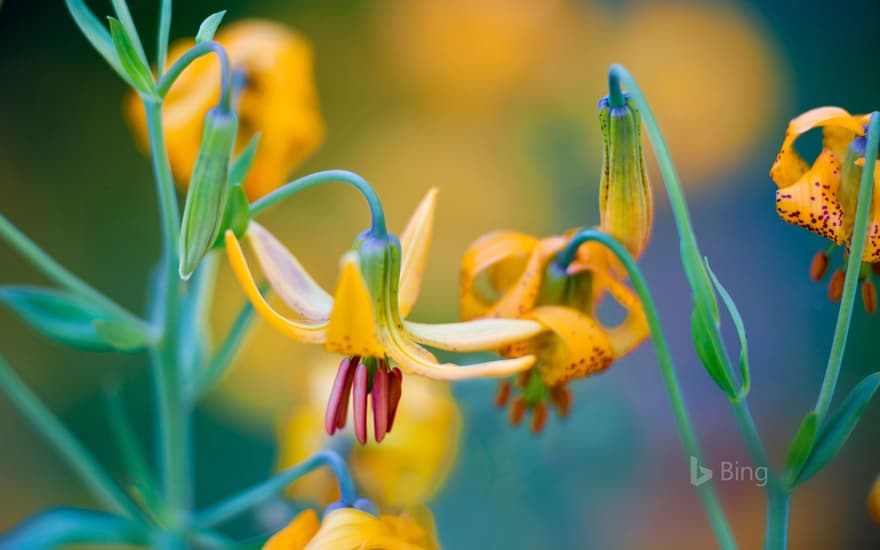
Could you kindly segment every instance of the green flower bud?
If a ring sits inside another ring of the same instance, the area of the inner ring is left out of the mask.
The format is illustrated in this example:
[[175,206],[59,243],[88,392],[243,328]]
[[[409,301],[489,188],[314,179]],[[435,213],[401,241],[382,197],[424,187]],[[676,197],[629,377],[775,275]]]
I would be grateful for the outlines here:
[[607,97],[599,101],[599,119],[604,141],[603,162],[600,190],[600,228],[623,244],[634,257],[638,258],[648,243],[652,220],[652,195],[646,171],[641,141],[641,121],[639,113],[632,101],[625,96],[627,101],[619,106],[611,106]]
[[232,112],[225,112],[219,108],[213,108],[206,114],[201,144],[191,177],[185,205],[180,236],[180,259],[179,270],[181,278],[188,279],[215,241],[222,225],[228,192],[227,183],[230,161],[237,131],[237,116]]

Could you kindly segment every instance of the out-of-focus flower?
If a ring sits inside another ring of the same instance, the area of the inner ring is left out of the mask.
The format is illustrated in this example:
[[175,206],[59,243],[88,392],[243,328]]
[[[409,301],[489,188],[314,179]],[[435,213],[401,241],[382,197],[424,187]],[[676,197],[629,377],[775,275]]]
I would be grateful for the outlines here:
[[370,230],[359,237],[354,250],[344,255],[335,295],[331,296],[316,283],[291,253],[267,231],[255,223],[251,223],[246,235],[272,288],[296,314],[290,317],[283,316],[270,306],[258,289],[239,243],[231,231],[226,232],[227,251],[235,274],[257,311],[275,327],[294,340],[324,345],[326,349],[344,355],[328,403],[325,425],[329,434],[345,426],[350,394],[353,401],[355,433],[361,444],[366,442],[367,395],[372,400],[374,436],[380,442],[392,427],[402,387],[402,372],[388,364],[393,361],[405,372],[446,380],[505,376],[525,370],[535,361],[532,356],[486,362],[465,367],[440,363],[421,344],[456,352],[493,350],[543,331],[543,326],[532,321],[492,319],[433,325],[405,321],[418,296],[426,262],[437,192],[431,191],[419,206],[399,241],[392,235],[374,235]]
[[[821,107],[803,113],[789,123],[783,143],[770,171],[771,178],[777,184],[776,199],[777,214],[786,222],[806,228],[832,241],[833,245],[849,245],[852,239],[858,194],[862,172],[861,163],[863,155],[866,128],[870,115],[852,115],[839,107]],[[880,201],[874,201],[869,216],[862,262],[875,264],[880,261]],[[795,148],[797,138],[808,131],[822,127],[822,151],[811,164],[802,158]],[[821,251],[811,266],[811,278],[821,279],[827,269],[827,253]],[[843,270],[836,270],[829,287],[829,297],[837,301],[842,290]],[[867,310],[871,311],[873,283],[866,278],[863,293]],[[880,192],[880,170],[874,177],[875,192]],[[870,270],[863,266],[863,277],[870,277]]]
[[[615,361],[637,347],[650,333],[640,301],[633,292],[618,280],[608,268],[609,251],[601,246],[586,244],[579,249],[577,259],[564,270],[554,260],[567,244],[573,233],[541,239],[515,232],[496,232],[483,236],[468,248],[462,261],[460,306],[462,319],[493,317],[534,319],[546,327],[549,331],[521,341],[502,350],[502,354],[513,357],[528,353],[536,355],[537,361],[530,371],[520,376],[517,383],[523,394],[514,400],[510,411],[512,424],[520,423],[527,409],[533,411],[532,429],[540,432],[546,419],[546,400],[552,401],[561,417],[569,411],[571,397],[567,387],[568,382],[604,371]],[[626,317],[618,326],[604,326],[596,315],[595,306],[606,291],[626,310]],[[502,406],[507,403],[511,391],[510,382],[502,381],[495,404]]]
[[869,494],[867,503],[869,515],[878,526],[880,526],[880,477],[878,477],[873,486]]
[[[323,138],[324,126],[319,110],[314,76],[312,48],[307,40],[284,26],[269,21],[247,20],[224,26],[215,38],[227,51],[236,84],[236,108],[240,123],[236,151],[242,151],[255,134],[260,133],[259,146],[251,169],[244,183],[244,187],[251,200],[264,195],[284,183],[289,173],[314,151]],[[218,102],[220,96],[219,65],[212,55],[195,61],[181,74],[168,93],[163,104],[163,122],[169,158],[174,175],[180,185],[185,186],[197,156],[205,113]],[[126,104],[127,118],[144,147],[148,147],[145,116],[138,97],[131,95]],[[188,39],[175,43],[169,51],[169,62],[173,63],[194,44]]]
[[[381,509],[402,509],[428,502],[443,484],[455,462],[461,433],[461,414],[447,384],[420,377],[412,377],[407,383],[407,390],[399,405],[399,418],[395,421],[393,433],[389,433],[381,445],[373,442],[350,448],[347,461],[357,484],[363,495],[377,503]],[[309,391],[285,419],[280,428],[278,469],[287,468],[328,447],[347,449],[345,439],[330,439],[321,427],[326,397],[332,383],[332,371],[324,366],[309,365],[314,371]],[[290,486],[290,496],[317,499],[322,505],[338,500],[336,483],[326,470],[316,470]],[[353,437],[353,433],[346,431],[346,436]]]
[[331,511],[320,522],[315,510],[306,510],[295,517],[291,523],[273,536],[262,547],[266,550],[440,550],[432,514],[424,507],[397,516],[389,515],[374,516],[366,512],[352,508],[338,508]]

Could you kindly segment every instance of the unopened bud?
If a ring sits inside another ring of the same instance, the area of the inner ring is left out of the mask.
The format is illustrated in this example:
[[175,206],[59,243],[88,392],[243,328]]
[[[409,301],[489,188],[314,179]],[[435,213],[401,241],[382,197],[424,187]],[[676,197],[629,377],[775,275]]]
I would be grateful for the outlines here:
[[188,279],[217,238],[223,221],[227,196],[227,179],[230,161],[237,131],[237,116],[231,112],[226,112],[219,108],[213,108],[206,114],[200,148],[192,173],[185,204],[180,236],[180,259],[179,270],[181,278]]
[[869,314],[874,314],[877,309],[877,295],[876,288],[872,280],[868,279],[862,283],[862,298],[865,311]]
[[509,414],[509,420],[512,425],[519,425],[523,420],[527,408],[525,400],[521,397],[519,397],[512,402]]
[[824,278],[829,265],[829,260],[828,255],[823,251],[819,251],[813,258],[810,267],[810,275],[811,279],[817,282]]
[[641,139],[641,121],[639,112],[629,98],[620,106],[612,107],[607,97],[599,101],[599,118],[604,144],[599,203],[600,213],[600,228],[623,244],[634,257],[638,258],[646,246],[650,236],[652,220],[652,196],[645,165]]
[[845,279],[845,271],[842,269],[838,269],[832,276],[829,284],[828,291],[829,299],[834,302],[840,301],[842,296]]

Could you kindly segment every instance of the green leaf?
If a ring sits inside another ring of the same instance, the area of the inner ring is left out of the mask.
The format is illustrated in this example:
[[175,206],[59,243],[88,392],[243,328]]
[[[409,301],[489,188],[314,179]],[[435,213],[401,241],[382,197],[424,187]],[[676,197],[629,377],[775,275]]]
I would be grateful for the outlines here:
[[230,190],[220,231],[212,247],[213,249],[222,248],[225,244],[225,234],[227,229],[231,229],[237,238],[243,236],[248,226],[250,219],[249,203],[246,194],[240,185],[234,185]]
[[213,40],[215,34],[227,10],[225,10],[211,14],[201,24],[195,39],[196,44]]
[[880,371],[866,377],[856,385],[839,407],[822,428],[815,446],[796,480],[795,485],[803,483],[827,466],[844,445],[855,428],[863,412],[880,385]]
[[696,352],[706,371],[719,388],[732,399],[736,398],[737,393],[733,383],[728,373],[727,357],[720,342],[717,328],[702,316],[700,308],[696,307],[693,311],[691,320],[692,338]]
[[112,41],[124,71],[128,76],[134,89],[146,96],[156,96],[155,85],[152,75],[149,69],[139,56],[132,40],[119,21],[112,17],[108,17]]
[[739,368],[740,366],[741,386],[737,398],[741,399],[748,395],[750,388],[750,369],[748,359],[748,347],[747,338],[743,321],[739,311],[730,295],[725,288],[720,282],[709,265],[708,258],[704,258],[706,269],[717,291],[725,305],[736,329],[740,345]]
[[789,449],[785,465],[784,477],[786,486],[791,486],[798,477],[809,455],[815,441],[818,429],[818,417],[814,411],[810,411],[803,419]]
[[82,0],[65,0],[66,5],[75,23],[86,38],[95,49],[119,75],[132,84],[125,71],[117,54],[109,31],[89,9]]
[[256,154],[260,138],[260,134],[256,133],[251,139],[245,149],[233,162],[231,166],[228,178],[230,185],[241,184],[244,180],[249,172]]
[[[97,351],[109,351],[113,350],[130,351],[143,348],[146,343],[146,337],[137,329],[114,317],[103,309],[77,296],[52,289],[45,289],[36,287],[10,286],[0,288],[0,301],[4,302],[26,322],[38,331],[55,340],[76,348]],[[140,342],[140,347],[133,347],[135,331]],[[124,348],[116,347],[121,343],[125,343]]]

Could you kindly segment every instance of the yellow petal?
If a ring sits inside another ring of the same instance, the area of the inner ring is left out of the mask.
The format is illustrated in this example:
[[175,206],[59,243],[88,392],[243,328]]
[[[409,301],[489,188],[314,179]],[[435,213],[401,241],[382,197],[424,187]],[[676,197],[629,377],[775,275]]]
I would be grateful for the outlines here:
[[419,204],[408,224],[400,237],[402,253],[399,289],[399,305],[401,317],[405,318],[411,311],[418,297],[426,266],[431,240],[436,205],[437,189],[433,187]]
[[523,272],[515,284],[493,305],[488,314],[496,317],[513,318],[520,317],[534,308],[543,280],[543,273],[548,264],[567,244],[567,238],[560,236],[555,236],[542,239],[535,248]]
[[[524,265],[538,243],[538,239],[525,234],[513,232],[494,232],[482,236],[467,249],[462,260],[461,269],[461,286],[460,309],[461,317],[466,320],[484,316],[491,308],[494,297],[488,297],[477,288],[477,279],[486,270],[502,262],[512,261],[517,265]],[[524,268],[519,268],[514,275],[504,277],[513,280],[518,279]]]
[[349,252],[342,259],[342,272],[334,296],[334,304],[327,327],[326,350],[346,355],[358,355],[380,357],[384,356],[384,347],[379,343],[373,300],[367,287],[360,269],[357,252]]
[[794,184],[809,168],[809,164],[794,150],[794,142],[798,134],[788,134],[784,140],[781,148],[770,170],[770,178],[780,187],[786,187]]
[[315,511],[311,509],[307,509],[299,514],[284,528],[269,539],[263,546],[263,550],[304,550],[308,544],[319,530],[320,524],[318,517]]
[[526,356],[514,359],[498,360],[463,366],[449,363],[442,364],[437,362],[436,358],[429,352],[417,344],[409,341],[396,331],[390,331],[389,335],[393,341],[393,345],[389,346],[388,354],[401,368],[403,372],[408,374],[412,373],[439,380],[459,380],[475,378],[493,378],[509,376],[528,369],[535,361],[535,356]]
[[593,319],[573,309],[559,306],[541,306],[533,310],[529,316],[545,325],[552,332],[549,338],[538,338],[534,342],[538,347],[538,368],[543,382],[549,386],[553,386],[601,372],[608,368],[615,359],[610,339],[601,326]]
[[333,298],[317,284],[300,263],[274,236],[253,220],[249,225],[246,235],[272,288],[288,306],[304,318],[313,319],[328,319],[333,305]]
[[596,284],[605,287],[628,314],[621,323],[613,327],[609,327],[600,321],[609,339],[613,356],[618,359],[633,350],[645,340],[650,334],[650,329],[640,300],[634,291],[617,280],[610,274],[597,275]]
[[274,327],[294,340],[310,343],[324,343],[327,325],[326,320],[307,320],[299,321],[286,318],[274,310],[263,297],[258,288],[248,267],[242,250],[232,230],[227,230],[225,238],[227,253],[233,272],[257,312]]
[[788,126],[787,134],[800,135],[816,127],[835,126],[844,127],[856,132],[860,135],[864,135],[864,129],[862,128],[861,117],[850,115],[848,111],[839,107],[828,106],[813,109],[806,112],[791,120]]
[[320,528],[306,548],[306,550],[324,550],[328,549],[349,550],[360,550],[363,546],[364,542],[383,533],[383,527],[379,519],[366,512],[351,508],[337,508],[325,516]]
[[804,227],[831,240],[839,245],[848,239],[843,227],[843,214],[837,198],[837,192],[840,182],[840,163],[832,152],[826,149],[819,156],[811,169],[802,176],[795,184],[777,190],[776,206],[779,216],[790,223]]
[[411,322],[404,322],[405,328],[416,341],[422,344],[445,350],[459,352],[493,350],[516,341],[532,337],[545,329],[537,322],[525,320],[497,319],[480,319],[466,322],[439,324],[427,324]]

